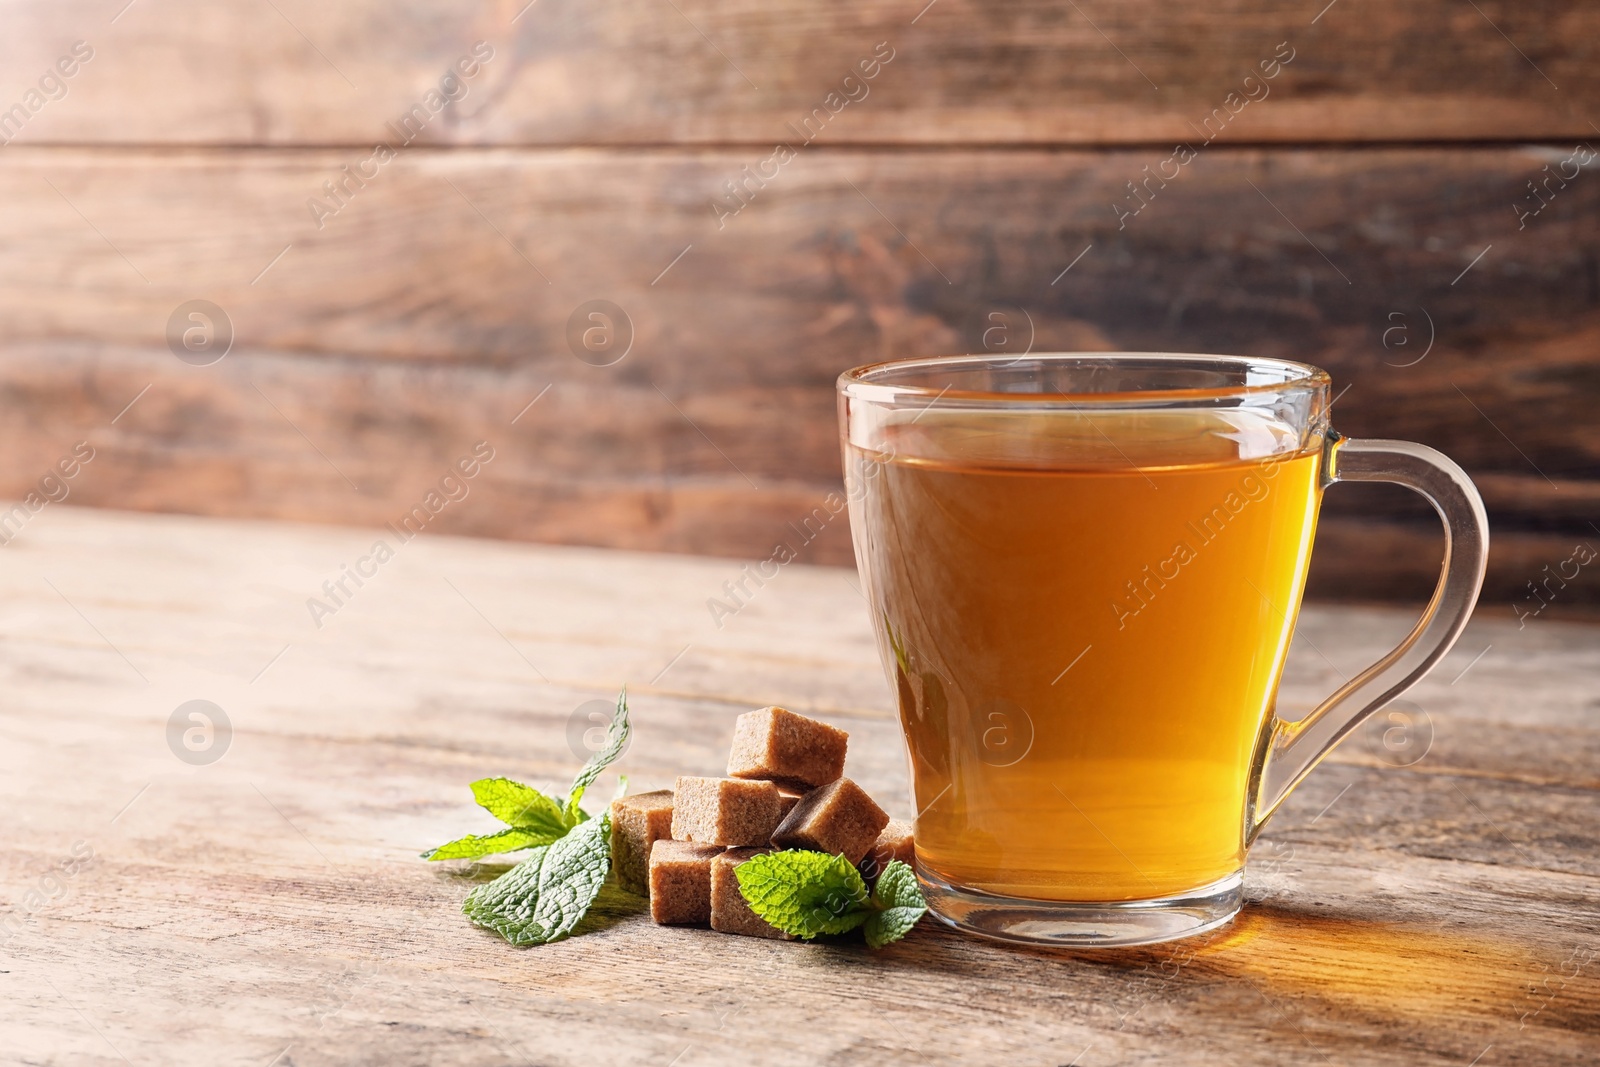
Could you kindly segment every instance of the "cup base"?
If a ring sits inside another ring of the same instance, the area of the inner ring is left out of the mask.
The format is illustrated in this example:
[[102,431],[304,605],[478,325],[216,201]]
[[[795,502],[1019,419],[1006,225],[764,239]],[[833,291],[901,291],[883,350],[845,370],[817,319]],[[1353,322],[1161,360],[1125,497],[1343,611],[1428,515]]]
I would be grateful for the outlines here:
[[942,922],[961,931],[1011,943],[1064,948],[1124,947],[1164,942],[1206,933],[1227,923],[1239,912],[1243,897],[1243,871],[1183,894],[1160,898],[1108,903],[1055,901],[1005,896],[956,887],[924,872],[918,874],[932,913]]

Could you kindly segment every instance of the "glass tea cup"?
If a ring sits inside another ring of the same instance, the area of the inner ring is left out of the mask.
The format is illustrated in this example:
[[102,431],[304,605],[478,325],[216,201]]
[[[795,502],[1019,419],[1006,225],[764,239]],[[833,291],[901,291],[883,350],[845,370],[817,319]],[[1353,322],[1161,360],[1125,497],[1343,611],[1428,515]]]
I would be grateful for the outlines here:
[[[1298,362],[1211,355],[1064,353],[1009,359],[965,356],[880,363],[846,372],[837,383],[854,545],[882,657],[896,695],[913,777],[918,871],[934,914],[955,927],[1013,941],[1071,946],[1140,944],[1196,934],[1228,922],[1240,908],[1245,854],[1266,820],[1332,746],[1423,677],[1448,651],[1467,622],[1484,576],[1488,531],[1482,501],[1463,470],[1439,452],[1415,443],[1344,438],[1329,426],[1329,375]],[[1297,721],[1276,715],[1276,694],[1298,613],[1323,489],[1338,481],[1392,481],[1424,495],[1444,519],[1445,553],[1440,582],[1419,623],[1399,646]]]

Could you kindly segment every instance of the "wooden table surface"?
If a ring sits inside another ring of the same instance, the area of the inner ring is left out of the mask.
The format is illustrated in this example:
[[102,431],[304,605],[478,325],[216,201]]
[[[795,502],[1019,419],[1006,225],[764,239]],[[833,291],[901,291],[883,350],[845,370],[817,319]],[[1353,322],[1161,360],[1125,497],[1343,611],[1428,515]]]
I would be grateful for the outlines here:
[[[791,565],[718,629],[705,605],[740,568],[733,562],[425,537],[405,545],[318,629],[305,602],[370,547],[378,532],[87,511],[52,504],[0,551],[0,776],[5,830],[0,845],[0,1064],[378,1064],[898,1064],[1349,1063],[1491,1065],[1593,1062],[1600,1049],[1600,770],[1600,628],[1545,619],[1476,622],[1435,676],[1412,693],[1411,725],[1370,726],[1337,751],[1279,813],[1249,860],[1249,905],[1224,932],[1152,948],[1099,953],[1017,950],[959,936],[928,921],[891,949],[775,943],[650,924],[633,898],[608,890],[581,937],[520,951],[471,926],[458,911],[470,874],[417,859],[420,849],[492,823],[470,800],[468,781],[500,773],[563,789],[577,761],[568,738],[575,710],[629,683],[637,733],[620,765],[636,791],[669,785],[677,773],[718,774],[735,714],[776,701],[851,731],[850,772],[901,816],[909,811],[901,744],[852,573]],[[1318,607],[1306,610],[1282,700],[1302,709],[1374,657],[1410,622],[1395,610]],[[195,698],[215,702],[233,725],[222,758],[201,765],[168,747],[168,717]]]

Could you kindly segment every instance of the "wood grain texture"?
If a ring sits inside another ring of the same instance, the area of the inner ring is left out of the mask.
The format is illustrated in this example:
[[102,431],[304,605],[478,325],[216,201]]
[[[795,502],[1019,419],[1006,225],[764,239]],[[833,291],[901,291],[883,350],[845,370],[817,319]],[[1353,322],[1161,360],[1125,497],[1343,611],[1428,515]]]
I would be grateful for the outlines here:
[[1600,99],[1600,15],[1580,0],[1385,3],[1380,0],[1342,0],[1333,8],[1285,0],[1226,0],[1202,6],[1164,2],[1061,4],[1045,0],[776,3],[629,0],[600,6],[569,0],[314,4],[308,0],[223,8],[197,0],[144,4],[125,12],[101,0],[32,0],[10,4],[0,54],[6,105],[24,95],[76,39],[93,46],[94,58],[27,121],[18,141],[32,143],[237,144],[369,144],[421,100],[478,40],[495,51],[458,100],[429,118],[420,139],[433,144],[772,143],[807,118],[882,41],[894,50],[892,63],[825,124],[824,139],[837,144],[1060,144],[1162,142],[1184,139],[1284,45],[1293,60],[1230,125],[1229,138],[1292,143],[1589,138]]
[[[558,788],[577,762],[565,738],[573,709],[629,682],[638,734],[619,767],[639,791],[718,767],[737,713],[775,700],[851,731],[850,772],[898,815],[909,814],[900,741],[860,600],[841,571],[792,565],[719,630],[703,604],[737,568],[727,562],[424,537],[407,546],[319,631],[302,602],[375,536],[365,531],[50,508],[0,554],[0,663],[9,696],[0,712],[0,796],[8,831],[0,855],[2,1062],[393,1064],[747,1063],[754,1044],[771,1064],[1213,1063],[1580,1064],[1590,1056],[1600,1015],[1595,715],[1600,646],[1594,626],[1476,622],[1438,672],[1410,694],[1431,741],[1416,763],[1374,723],[1348,740],[1283,808],[1251,855],[1246,911],[1212,938],[1113,953],[1045,953],[997,947],[925,925],[887,951],[768,942],[650,924],[636,899],[608,892],[581,937],[520,952],[471,927],[457,910],[473,876],[420,862],[420,848],[483,823],[463,784],[499,772]],[[1307,707],[1402,634],[1410,618],[1389,609],[1313,608],[1305,611],[1281,701],[1288,712]],[[172,709],[194,697],[223,705],[236,729],[226,756],[207,767],[180,763],[163,736]]]
[[[1491,594],[1508,602],[1600,526],[1600,433],[1591,412],[1600,394],[1593,353],[1600,340],[1600,182],[1586,169],[1520,229],[1513,205],[1560,152],[1545,148],[1206,150],[1131,217],[1126,183],[1167,156],[1149,151],[807,151],[720,227],[710,201],[755,156],[739,151],[462,150],[403,154],[318,229],[304,203],[350,156],[341,151],[172,152],[13,148],[0,157],[0,389],[9,417],[1,492],[19,495],[79,436],[108,446],[78,499],[107,506],[371,523],[394,520],[475,441],[509,442],[475,501],[440,520],[455,532],[764,558],[839,482],[831,383],[841,369],[877,359],[936,352],[1065,348],[1242,351],[1325,365],[1342,389],[1335,422],[1349,435],[1418,439],[1448,452],[1481,480],[1495,526]],[[1348,551],[1321,553],[1313,590],[1362,597],[1423,590],[1438,563],[1436,520],[1405,493],[1342,486],[1329,495],[1327,533],[1349,529]],[[168,317],[194,297],[221,304],[234,324],[234,350],[214,367],[187,366],[166,350]],[[595,297],[616,301],[632,319],[633,348],[613,367],[581,363],[566,337],[573,310]],[[849,540],[837,524],[804,551],[811,561],[848,562]],[[1600,584],[1587,577],[1562,592],[1562,601],[1600,600]]]

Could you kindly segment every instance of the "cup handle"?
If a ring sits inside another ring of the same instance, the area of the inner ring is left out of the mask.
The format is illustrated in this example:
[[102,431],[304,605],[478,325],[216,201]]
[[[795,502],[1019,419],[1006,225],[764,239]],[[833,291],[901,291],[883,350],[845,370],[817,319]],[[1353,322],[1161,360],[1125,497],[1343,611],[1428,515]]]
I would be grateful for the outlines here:
[[1250,793],[1251,807],[1246,816],[1247,842],[1251,842],[1288,795],[1338,742],[1426,675],[1450,650],[1470,617],[1484,579],[1488,548],[1488,520],[1480,495],[1465,472],[1453,461],[1433,448],[1409,442],[1346,439],[1330,431],[1323,457],[1322,485],[1343,481],[1371,481],[1397,483],[1418,492],[1432,504],[1444,523],[1445,549],[1439,584],[1416,626],[1396,648],[1343,686],[1302,719],[1291,723],[1274,715],[1258,744]]

